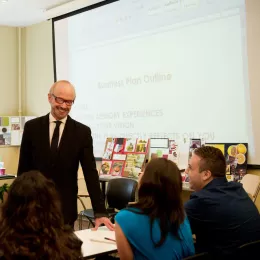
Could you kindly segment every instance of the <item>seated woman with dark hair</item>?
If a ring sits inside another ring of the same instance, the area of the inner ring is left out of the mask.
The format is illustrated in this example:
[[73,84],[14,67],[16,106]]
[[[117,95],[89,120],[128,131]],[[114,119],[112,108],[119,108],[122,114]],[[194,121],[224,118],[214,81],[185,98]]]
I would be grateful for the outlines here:
[[146,167],[145,171],[140,177],[138,193],[138,202],[134,204],[130,204],[127,209],[122,210],[115,216],[116,224],[115,228],[118,250],[121,260],[140,259],[180,260],[195,253],[190,225],[184,211],[183,203],[181,198],[182,186],[182,181],[180,172],[177,166],[173,162],[163,158],[157,158],[150,161]]
[[59,198],[54,186],[53,182],[47,179],[39,172],[32,171],[23,174],[15,179],[8,192],[8,196],[1,208],[0,243],[1,259],[13,260],[14,259],[31,259],[36,260],[40,259],[47,260],[51,259],[54,260],[72,260],[82,258],[81,246],[82,242],[78,239],[71,228],[64,227]]

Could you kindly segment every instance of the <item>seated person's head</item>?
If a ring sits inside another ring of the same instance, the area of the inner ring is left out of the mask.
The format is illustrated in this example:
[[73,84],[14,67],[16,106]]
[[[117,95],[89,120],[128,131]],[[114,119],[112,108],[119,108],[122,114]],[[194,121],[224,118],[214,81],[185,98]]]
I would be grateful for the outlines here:
[[[157,200],[157,196],[164,196],[168,197],[170,194],[167,193],[166,189],[171,189],[172,192],[180,196],[182,189],[182,181],[180,171],[175,163],[171,161],[164,158],[153,158],[146,166],[144,172],[139,175],[139,199],[143,197],[152,196]],[[160,189],[161,192],[157,193]]]
[[[176,165],[176,164],[171,161],[164,158],[157,158],[151,160],[147,165],[144,172],[139,176],[138,203],[132,207],[137,207],[141,209],[143,213],[149,215],[152,221],[156,218],[160,219],[161,223],[172,223],[172,230],[176,235],[180,224],[184,222],[185,216],[181,195],[182,189],[182,180],[180,171]],[[166,236],[163,235],[158,245],[162,244]],[[165,226],[161,226],[161,229],[165,229],[167,234],[168,227]],[[163,231],[162,234],[166,234]]]
[[25,229],[33,231],[50,226],[59,227],[64,224],[63,223],[60,206],[60,201],[53,182],[47,179],[39,172],[35,171],[31,171],[23,174],[15,179],[8,192],[8,196],[7,200],[3,206],[2,214],[3,220],[7,222],[7,224],[18,230],[23,230]]
[[187,171],[189,175],[190,188],[196,191],[200,190],[215,178],[221,177],[225,177],[226,173],[226,163],[225,158],[223,154],[220,149],[214,147],[208,146],[203,146],[203,147],[195,149],[189,162]]
[[[22,256],[27,257],[26,259],[38,259],[38,255],[45,255],[45,259],[62,259],[60,258],[55,258],[55,255],[71,255],[70,259],[74,259],[73,256],[75,253],[75,259],[81,256],[81,242],[75,237],[72,230],[64,227],[59,197],[52,181],[47,179],[39,172],[35,171],[31,171],[23,174],[15,179],[9,190],[7,199],[2,206],[1,211],[0,242],[0,248],[6,259],[16,259]],[[71,244],[67,247],[69,240]],[[59,251],[63,248],[63,252]]]

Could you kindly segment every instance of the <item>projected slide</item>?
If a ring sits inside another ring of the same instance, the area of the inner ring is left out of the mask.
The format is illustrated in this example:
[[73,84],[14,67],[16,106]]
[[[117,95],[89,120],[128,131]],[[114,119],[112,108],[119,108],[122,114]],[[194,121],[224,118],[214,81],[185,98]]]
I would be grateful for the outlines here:
[[77,94],[76,101],[71,113],[73,118],[91,127],[94,141],[94,150],[96,158],[102,156],[106,137],[167,137],[178,140],[193,138],[203,138],[210,142],[249,142],[249,124],[250,119],[246,70],[246,61],[243,22],[244,6],[242,1],[161,1],[157,1],[131,0],[117,2],[55,22],[55,31],[57,79],[69,79],[75,86]]

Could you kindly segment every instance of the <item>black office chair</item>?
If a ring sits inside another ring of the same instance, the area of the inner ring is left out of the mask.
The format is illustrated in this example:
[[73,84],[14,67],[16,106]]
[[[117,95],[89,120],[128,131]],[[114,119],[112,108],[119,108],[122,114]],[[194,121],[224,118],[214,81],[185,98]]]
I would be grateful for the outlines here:
[[[116,210],[120,210],[126,207],[129,202],[134,202],[135,200],[135,194],[137,186],[137,181],[133,179],[127,178],[115,178],[117,179],[113,179],[109,180],[107,188],[106,197],[106,201],[108,206],[107,210],[109,217],[112,221],[113,223],[115,215],[118,214]],[[89,229],[90,225],[94,226],[94,214],[93,209],[86,209],[84,205],[84,210],[79,213],[79,229],[82,229],[82,218],[85,217],[88,219],[89,223],[88,227]]]
[[258,259],[259,255],[260,244],[260,240],[258,240],[256,241],[250,242],[242,245],[238,248],[237,252],[237,256],[236,259],[241,260],[247,259],[249,260],[254,259]]
[[187,257],[183,260],[211,260],[211,259],[210,255],[206,252],[204,252],[202,253],[196,254],[192,256]]

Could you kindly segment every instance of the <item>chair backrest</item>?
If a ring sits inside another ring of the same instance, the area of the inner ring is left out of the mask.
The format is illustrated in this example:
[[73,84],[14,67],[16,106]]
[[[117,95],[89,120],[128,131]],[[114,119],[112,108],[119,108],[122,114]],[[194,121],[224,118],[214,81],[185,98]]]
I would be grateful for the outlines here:
[[205,252],[203,253],[196,254],[192,256],[190,256],[184,259],[185,260],[209,260],[211,259],[209,254]]
[[106,196],[109,208],[114,208],[120,210],[126,207],[129,202],[134,202],[135,200],[135,194],[137,186],[137,181],[133,179],[127,178],[118,178],[114,179],[111,179],[108,183]]
[[[259,257],[260,240],[256,241],[255,241],[248,243],[247,243],[239,247],[237,253],[237,258],[235,259],[257,259]],[[258,254],[258,257],[257,256]]]
[[255,201],[259,192],[260,184],[260,176],[255,175],[251,174],[246,174],[241,181],[243,187],[247,193],[251,195],[252,200]]

